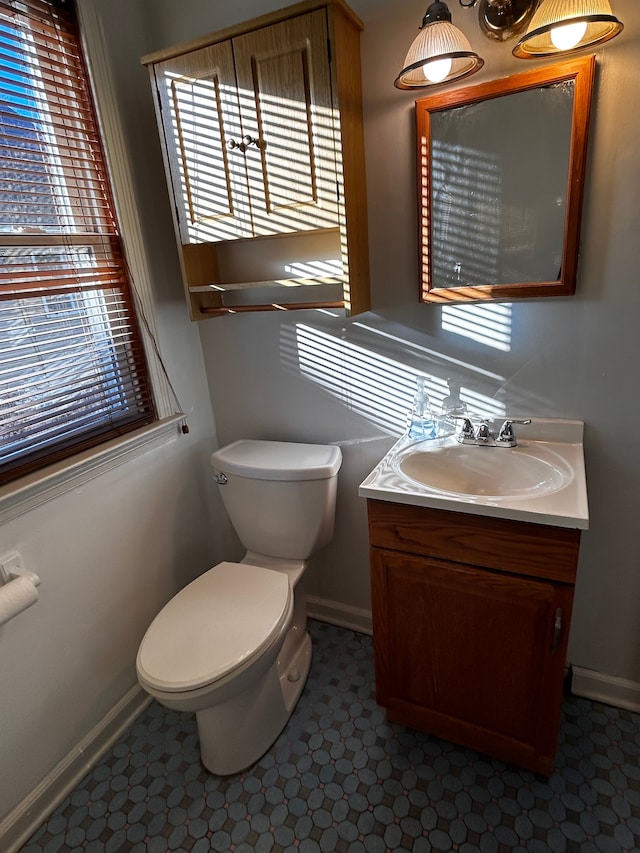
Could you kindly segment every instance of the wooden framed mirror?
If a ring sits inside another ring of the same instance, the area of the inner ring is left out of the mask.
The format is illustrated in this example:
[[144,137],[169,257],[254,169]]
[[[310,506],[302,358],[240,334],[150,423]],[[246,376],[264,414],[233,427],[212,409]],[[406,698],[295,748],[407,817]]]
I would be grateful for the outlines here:
[[436,94],[416,100],[420,267],[420,301],[427,302],[477,301],[574,294],[575,288],[590,109],[596,57],[590,56],[463,88]]

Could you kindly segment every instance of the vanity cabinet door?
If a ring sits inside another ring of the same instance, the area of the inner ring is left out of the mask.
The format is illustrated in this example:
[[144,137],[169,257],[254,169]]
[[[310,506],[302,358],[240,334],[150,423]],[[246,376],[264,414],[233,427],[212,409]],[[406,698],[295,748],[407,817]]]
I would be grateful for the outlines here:
[[164,140],[163,152],[171,182],[182,245],[252,236],[253,232],[245,157],[239,149],[243,134],[231,41],[224,41],[157,63],[154,68]]
[[247,167],[255,235],[335,227],[338,223],[335,132],[328,48],[327,11],[321,9],[236,37],[233,42],[239,98],[244,131],[251,139],[245,154]]
[[555,750],[573,587],[375,547],[371,549],[374,642],[378,701],[386,708],[390,719],[437,735],[543,773],[551,772]]

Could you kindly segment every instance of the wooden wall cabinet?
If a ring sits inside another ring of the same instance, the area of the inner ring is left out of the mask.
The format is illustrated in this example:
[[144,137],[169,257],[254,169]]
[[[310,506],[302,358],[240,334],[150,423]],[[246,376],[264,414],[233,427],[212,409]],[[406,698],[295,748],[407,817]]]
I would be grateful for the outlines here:
[[565,669],[565,660],[581,531],[372,500],[368,500],[371,559],[374,645],[377,701],[386,708],[389,719],[436,735],[546,775],[553,770]]
[[193,320],[240,310],[344,304],[352,314],[369,309],[368,255],[359,50],[360,22],[342,0],[306,1],[232,28],[142,58],[151,73],[168,183],[173,198],[174,218],[185,286]]

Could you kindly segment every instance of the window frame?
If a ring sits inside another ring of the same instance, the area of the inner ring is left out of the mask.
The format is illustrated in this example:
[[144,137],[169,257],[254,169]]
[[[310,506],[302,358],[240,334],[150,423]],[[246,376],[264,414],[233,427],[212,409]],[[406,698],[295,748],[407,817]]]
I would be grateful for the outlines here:
[[151,390],[156,412],[156,420],[149,424],[15,479],[0,487],[0,524],[5,523],[95,478],[149,450],[173,442],[181,433],[180,426],[185,414],[176,410],[175,397],[158,354],[157,345],[158,335],[149,262],[138,215],[132,169],[112,80],[110,60],[104,37],[99,13],[94,0],[74,0],[81,44],[94,102],[124,255],[135,285],[140,334],[146,357]]

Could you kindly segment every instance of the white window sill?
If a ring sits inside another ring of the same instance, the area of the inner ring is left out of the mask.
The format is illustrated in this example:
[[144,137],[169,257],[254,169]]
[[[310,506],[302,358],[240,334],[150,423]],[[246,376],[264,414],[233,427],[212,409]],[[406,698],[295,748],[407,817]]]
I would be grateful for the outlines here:
[[0,487],[0,524],[6,523],[98,477],[146,451],[173,442],[180,433],[179,425],[185,416],[174,415],[92,449],[50,466],[43,470],[23,477],[13,483]]

